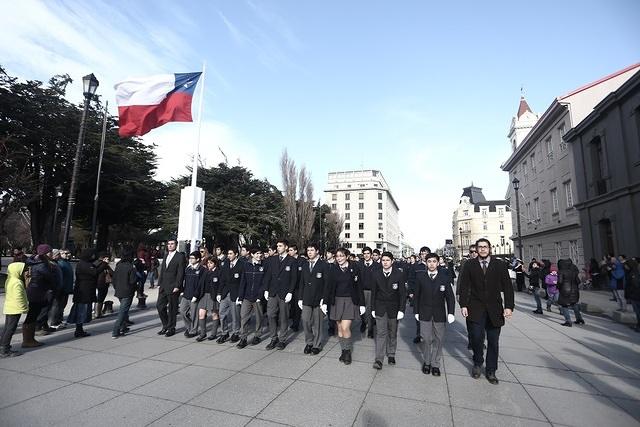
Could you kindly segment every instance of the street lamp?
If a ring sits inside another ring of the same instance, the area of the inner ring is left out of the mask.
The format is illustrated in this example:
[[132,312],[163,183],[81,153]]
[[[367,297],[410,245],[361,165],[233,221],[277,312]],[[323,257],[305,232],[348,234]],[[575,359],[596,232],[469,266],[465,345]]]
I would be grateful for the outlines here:
[[462,231],[463,231],[462,227],[459,227],[460,243],[460,260],[462,260],[463,256],[463,248]]
[[516,200],[516,217],[517,221],[518,243],[518,251],[519,257],[522,261],[523,256],[523,252],[521,232],[521,222],[520,218],[519,199],[519,185],[520,181],[515,176],[512,182],[515,194]]
[[61,196],[63,195],[62,191],[62,187],[63,186],[59,185],[55,187],[56,197],[55,208],[53,220],[52,225],[52,241],[51,243],[55,246],[57,246],[57,242],[59,237],[59,229],[57,226],[57,222],[59,206],[59,201]]
[[68,204],[65,221],[65,225],[62,246],[68,248],[69,238],[69,234],[75,201],[75,195],[76,191],[78,174],[81,158],[83,142],[84,142],[86,118],[90,101],[94,95],[99,83],[93,73],[83,77],[84,108],[82,113],[74,163],[71,182],[69,191]]

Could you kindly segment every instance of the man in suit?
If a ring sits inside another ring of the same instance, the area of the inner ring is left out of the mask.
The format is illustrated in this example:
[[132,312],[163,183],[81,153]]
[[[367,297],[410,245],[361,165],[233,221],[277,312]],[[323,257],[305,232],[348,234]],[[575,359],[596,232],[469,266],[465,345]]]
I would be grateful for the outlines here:
[[[487,339],[487,347],[485,377],[492,384],[498,384],[498,380],[495,374],[497,367],[499,347],[499,337],[501,328],[505,323],[505,319],[510,319],[514,308],[514,294],[506,263],[491,257],[491,243],[483,238],[476,241],[477,258],[468,260],[465,264],[461,277],[460,302],[462,316],[470,320],[470,329],[472,342],[474,366],[472,372],[472,377],[476,379],[480,377],[484,360],[483,344],[485,331]],[[502,292],[504,296],[504,309],[503,304]]]
[[328,279],[327,269],[327,265],[324,261],[320,259],[318,245],[313,243],[307,244],[307,252],[308,260],[303,260],[301,266],[299,284],[297,294],[299,298],[297,304],[301,311],[301,315],[303,327],[305,334],[305,344],[304,353],[316,355],[321,351],[322,337],[322,330],[323,313],[321,309]]
[[[469,254],[467,259],[462,259],[460,265],[458,275],[458,281],[456,284],[456,298],[459,303],[460,291],[461,287],[460,285],[460,281],[466,262],[469,260],[477,257],[477,253],[475,244],[469,246]],[[467,317],[466,322],[468,337],[468,350],[472,350],[472,343],[470,330],[471,330],[469,317],[468,319]]]
[[177,251],[177,240],[170,238],[167,242],[167,253],[162,262],[160,276],[158,281],[159,289],[157,304],[157,309],[162,325],[162,329],[157,334],[169,337],[175,334],[176,320],[180,294],[183,284],[184,275],[186,264],[185,255]]
[[442,356],[442,348],[444,343],[445,321],[452,323],[455,319],[454,313],[455,305],[454,293],[448,275],[438,269],[438,254],[431,253],[425,256],[427,270],[418,272],[415,277],[414,314],[416,321],[420,322],[420,329],[422,337],[422,350],[423,359],[422,372],[427,375],[440,376],[440,363]]
[[298,273],[297,269],[298,265],[296,259],[288,254],[288,240],[281,239],[276,244],[277,253],[269,263],[265,276],[265,291],[264,296],[267,301],[267,314],[271,341],[266,347],[267,351],[276,348],[282,351],[286,346],[286,339],[288,326],[289,310],[289,304],[292,298],[297,281]]
[[382,369],[385,353],[391,366],[396,364],[395,356],[397,344],[397,333],[398,321],[404,317],[406,298],[406,292],[404,280],[404,273],[399,269],[393,266],[393,255],[389,252],[383,252],[381,256],[381,268],[372,273],[372,314],[376,320],[375,354],[374,369]]
[[374,330],[375,320],[371,314],[372,308],[372,299],[373,273],[381,268],[379,264],[374,262],[372,258],[372,249],[369,247],[364,247],[362,251],[363,259],[359,263],[361,274],[359,279],[362,281],[365,299],[365,306],[366,312],[361,318],[361,323],[360,330],[363,334],[368,329],[368,338],[374,338]]

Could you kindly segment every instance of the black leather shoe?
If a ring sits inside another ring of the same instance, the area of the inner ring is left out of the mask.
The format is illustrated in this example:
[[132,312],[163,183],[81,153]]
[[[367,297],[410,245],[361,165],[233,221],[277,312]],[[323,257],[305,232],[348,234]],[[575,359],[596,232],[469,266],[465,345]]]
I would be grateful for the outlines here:
[[207,338],[206,334],[203,334],[199,335],[196,339],[197,342],[201,342],[205,340]]
[[418,344],[416,343],[420,343],[422,339],[421,340],[421,336],[417,336],[413,339],[413,343]]
[[312,349],[312,345],[306,345],[304,349],[304,354],[310,354]]
[[485,376],[489,383],[496,385],[500,382],[499,381],[495,375],[495,372],[487,372]]
[[441,373],[439,369],[440,368],[434,367],[431,370],[432,377],[433,376],[441,376]]
[[388,357],[388,364],[391,365],[395,365],[396,363],[395,357],[391,356],[392,357]]
[[341,355],[339,358],[339,361],[344,363],[344,362],[346,355],[347,350],[342,350]]
[[175,335],[175,328],[172,328],[168,329],[165,335],[166,337],[170,337],[174,335]]
[[278,350],[284,350],[287,344],[286,343],[282,341],[278,341],[275,348]]
[[381,370],[383,365],[381,361],[376,360],[373,365],[373,368],[377,370]]
[[367,332],[367,337],[371,339],[375,338],[374,337],[374,333],[373,330],[369,330],[368,334]]
[[321,349],[319,348],[312,348],[311,351],[312,354],[315,355],[319,354],[321,351]]
[[233,343],[240,341],[240,339],[239,335],[234,333],[231,337],[230,340]]
[[540,308],[540,310],[537,309],[532,312],[535,314],[543,314],[543,312]]
[[156,333],[159,335],[164,335],[166,334],[168,330],[166,328],[162,328],[161,330]]
[[345,357],[344,356],[344,361],[345,365],[347,365],[351,364],[352,361],[351,350],[346,350]]
[[472,369],[472,376],[475,380],[476,379],[480,378],[482,371],[482,367],[477,365],[473,365],[475,366]]
[[570,322],[565,322],[561,324],[561,326],[572,327],[572,323]]
[[197,336],[197,333],[192,333],[186,332],[185,335],[186,338],[192,338]]
[[273,350],[276,346],[278,344],[278,340],[277,338],[273,338],[269,344],[265,347],[267,351],[268,350]]
[[575,324],[583,324],[584,326],[585,322],[583,319],[582,319],[578,320],[577,321],[576,319]]
[[422,373],[427,375],[430,374],[431,370],[431,366],[426,364],[427,363],[423,363],[422,368]]
[[222,344],[226,342],[229,338],[229,334],[227,333],[225,334],[220,336],[217,341],[218,344]]
[[244,338],[240,340],[236,346],[240,349],[245,348],[248,344],[246,339]]
[[261,339],[259,337],[255,336],[251,342],[251,345],[256,345],[260,343],[261,341]]
[[211,341],[216,339],[217,337],[217,335],[212,333],[213,334],[211,334],[207,337],[208,338],[206,339]]

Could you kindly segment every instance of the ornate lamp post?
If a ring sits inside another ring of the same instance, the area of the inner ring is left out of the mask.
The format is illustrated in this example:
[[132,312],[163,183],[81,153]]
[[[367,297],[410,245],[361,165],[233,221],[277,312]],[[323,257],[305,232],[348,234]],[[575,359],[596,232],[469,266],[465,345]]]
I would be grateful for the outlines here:
[[54,215],[52,225],[52,244],[57,246],[57,242],[59,238],[59,233],[60,229],[57,227],[57,223],[60,197],[63,195],[62,190],[62,186],[59,185],[55,187],[56,195],[56,199]]
[[463,256],[463,243],[462,234],[463,228],[461,227],[459,227],[460,243],[460,260],[462,260]]
[[68,204],[65,221],[64,233],[62,243],[62,247],[68,247],[69,239],[69,234],[75,201],[75,195],[77,188],[77,182],[85,133],[86,118],[90,101],[96,92],[99,82],[93,73],[83,77],[84,106],[81,119],[79,132],[70,187],[68,200]]
[[518,243],[518,256],[522,261],[523,257],[523,250],[521,232],[521,222],[520,218],[519,199],[519,180],[515,176],[512,182],[515,194],[516,200],[516,217],[517,221]]

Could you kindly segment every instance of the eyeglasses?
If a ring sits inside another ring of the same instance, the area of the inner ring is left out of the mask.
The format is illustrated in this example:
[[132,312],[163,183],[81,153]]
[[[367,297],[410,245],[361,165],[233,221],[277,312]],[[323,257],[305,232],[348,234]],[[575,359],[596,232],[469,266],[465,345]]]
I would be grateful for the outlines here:
[[483,249],[489,249],[489,246],[478,246],[477,248],[478,250]]
[[469,251],[470,254],[473,254],[478,252],[474,250],[473,251]]

